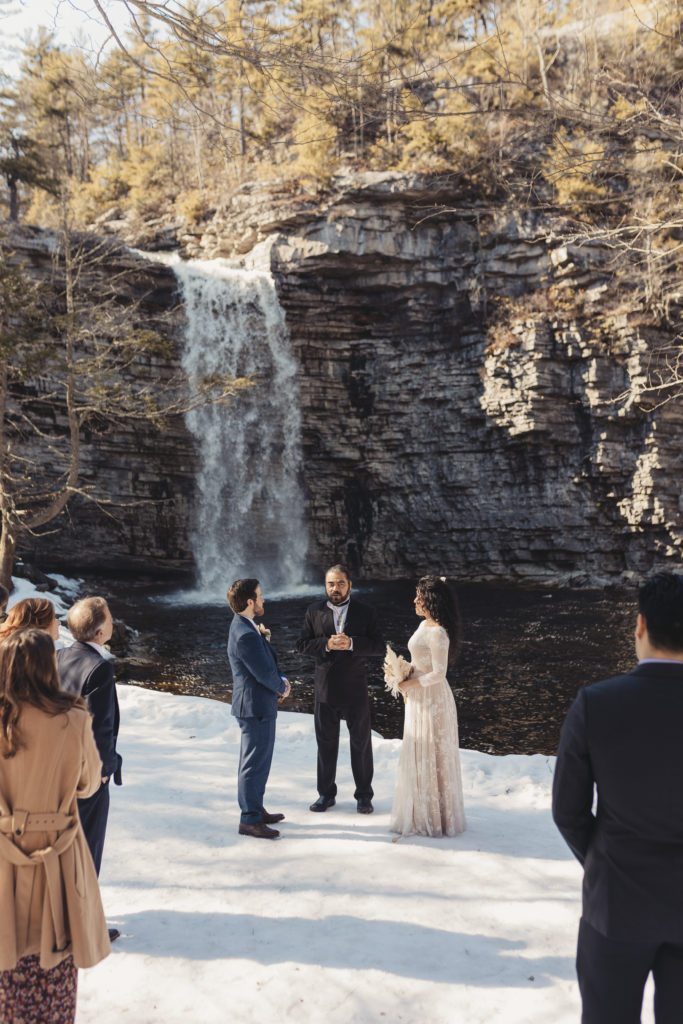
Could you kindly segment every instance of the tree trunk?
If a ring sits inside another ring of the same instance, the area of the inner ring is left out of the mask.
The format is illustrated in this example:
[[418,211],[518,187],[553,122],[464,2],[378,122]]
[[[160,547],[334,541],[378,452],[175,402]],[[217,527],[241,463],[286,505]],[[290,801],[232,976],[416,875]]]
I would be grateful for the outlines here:
[[539,69],[546,108],[550,111],[553,111],[553,103],[547,75],[547,70],[553,62],[555,58],[554,56],[546,67],[544,52],[538,35],[535,35],[534,40],[539,65]]
[[244,108],[244,97],[242,85],[240,84],[237,91],[237,118],[238,122],[239,154],[243,158],[246,154],[246,138]]
[[5,420],[8,384],[8,372],[6,360],[0,363],[0,583],[11,591],[11,582],[16,546],[16,535],[10,519],[11,499],[8,481],[8,469],[9,447],[5,432]]
[[66,323],[65,350],[66,366],[65,397],[69,434],[69,467],[65,483],[47,507],[21,520],[22,527],[26,530],[31,530],[49,523],[66,507],[78,482],[80,463],[80,425],[76,409],[76,390],[74,370],[75,336],[77,332],[74,322],[75,315],[74,294],[77,269],[72,251],[66,203],[63,199],[61,244],[65,275]]
[[16,547],[16,536],[7,522],[3,521],[0,533],[0,584],[6,587],[9,592],[12,588],[12,574],[14,566]]
[[9,203],[9,220],[16,223],[19,219],[19,202],[17,181],[12,179],[13,180],[8,181]]

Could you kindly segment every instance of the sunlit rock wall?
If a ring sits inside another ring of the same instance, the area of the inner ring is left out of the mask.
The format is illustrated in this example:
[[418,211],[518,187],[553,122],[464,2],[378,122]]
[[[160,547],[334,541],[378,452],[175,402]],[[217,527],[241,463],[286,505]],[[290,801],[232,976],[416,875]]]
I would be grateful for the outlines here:
[[[368,175],[353,182],[323,209],[276,193],[268,205],[244,192],[212,222],[200,245],[232,257],[250,247],[250,256],[273,269],[301,368],[306,483],[314,562],[324,565],[340,557],[365,576],[396,576],[437,570],[468,579],[511,579],[581,583],[632,578],[661,565],[680,566],[683,465],[679,440],[683,411],[676,400],[647,413],[640,401],[655,348],[671,344],[673,334],[645,317],[634,294],[613,294],[611,255],[592,247],[569,247],[557,241],[557,225],[500,211],[469,209],[456,194],[398,175]],[[504,299],[503,315],[490,319]]]
[[[327,199],[252,186],[238,190],[203,228],[174,232],[184,257],[225,257],[272,270],[300,367],[306,512],[309,524],[311,567],[346,559],[356,576],[400,577],[435,570],[469,580],[495,579],[582,584],[630,579],[659,566],[680,567],[683,470],[680,439],[683,416],[680,400],[657,405],[643,394],[655,350],[673,342],[674,332],[642,312],[635,290],[616,288],[609,253],[561,243],[562,224],[471,204],[446,183],[389,174],[339,180]],[[79,505],[71,514],[77,528],[57,540],[78,558],[91,538],[122,566],[145,559],[151,567],[192,565],[188,542],[192,512],[191,447],[179,427],[154,443],[154,455],[141,459],[136,437],[114,438],[108,453],[101,447],[92,465],[116,464],[122,499],[163,488],[166,513],[123,508],[112,528]]]

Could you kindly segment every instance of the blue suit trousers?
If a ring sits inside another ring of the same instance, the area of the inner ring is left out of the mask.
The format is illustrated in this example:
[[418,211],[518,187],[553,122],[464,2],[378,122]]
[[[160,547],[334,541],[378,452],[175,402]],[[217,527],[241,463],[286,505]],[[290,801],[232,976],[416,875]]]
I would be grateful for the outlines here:
[[241,812],[240,822],[244,824],[253,824],[261,821],[264,808],[263,803],[265,789],[270,771],[274,747],[276,727],[276,718],[237,717],[241,733],[241,741],[238,777],[238,801]]

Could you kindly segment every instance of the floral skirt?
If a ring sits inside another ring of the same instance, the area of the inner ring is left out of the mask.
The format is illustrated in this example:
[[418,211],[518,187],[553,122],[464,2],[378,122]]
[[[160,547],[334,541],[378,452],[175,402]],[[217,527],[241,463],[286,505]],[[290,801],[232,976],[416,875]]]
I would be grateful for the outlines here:
[[70,955],[52,969],[41,969],[39,956],[31,955],[20,959],[13,970],[0,971],[0,1021],[4,1024],[73,1024],[76,1012],[77,970]]

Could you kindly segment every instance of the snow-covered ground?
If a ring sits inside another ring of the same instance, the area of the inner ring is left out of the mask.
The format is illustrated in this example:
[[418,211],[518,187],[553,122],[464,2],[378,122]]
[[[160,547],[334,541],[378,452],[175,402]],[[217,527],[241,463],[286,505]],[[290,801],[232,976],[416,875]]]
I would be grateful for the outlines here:
[[[287,814],[277,842],[239,836],[236,794],[239,730],[228,705],[207,699],[169,695],[126,685],[119,687],[122,720],[119,748],[124,757],[123,788],[112,787],[112,805],[100,885],[109,922],[122,930],[111,956],[91,970],[80,972],[77,1024],[256,1024],[264,1021],[338,1024],[577,1024],[581,1012],[574,971],[575,938],[580,910],[581,871],[553,826],[549,808],[554,759],[539,755],[497,757],[472,751],[462,751],[468,831],[456,838],[394,837],[387,830],[400,742],[375,736],[375,814],[366,817],[356,813],[345,728],[341,745],[337,805],[322,815],[307,809],[315,797],[315,742],[312,716],[281,711],[266,807]],[[648,988],[643,1023],[652,1024],[651,994]]]
[[107,919],[123,932],[108,960],[81,975],[77,1024],[219,1024],[262,1021],[445,1024],[576,1024],[580,1014],[573,962],[582,874],[551,823],[549,804],[553,759],[538,755],[497,757],[472,751],[462,751],[468,831],[457,838],[392,837],[387,828],[400,741],[375,737],[375,814],[357,815],[345,741],[341,744],[338,805],[321,815],[307,809],[315,796],[315,744],[312,715],[281,712],[266,807],[286,814],[279,841],[266,841],[237,835],[236,774],[240,733],[228,705],[201,698],[179,697],[122,685],[119,689],[122,717],[120,749],[124,758],[124,786],[112,789],[112,807],[101,880]]

